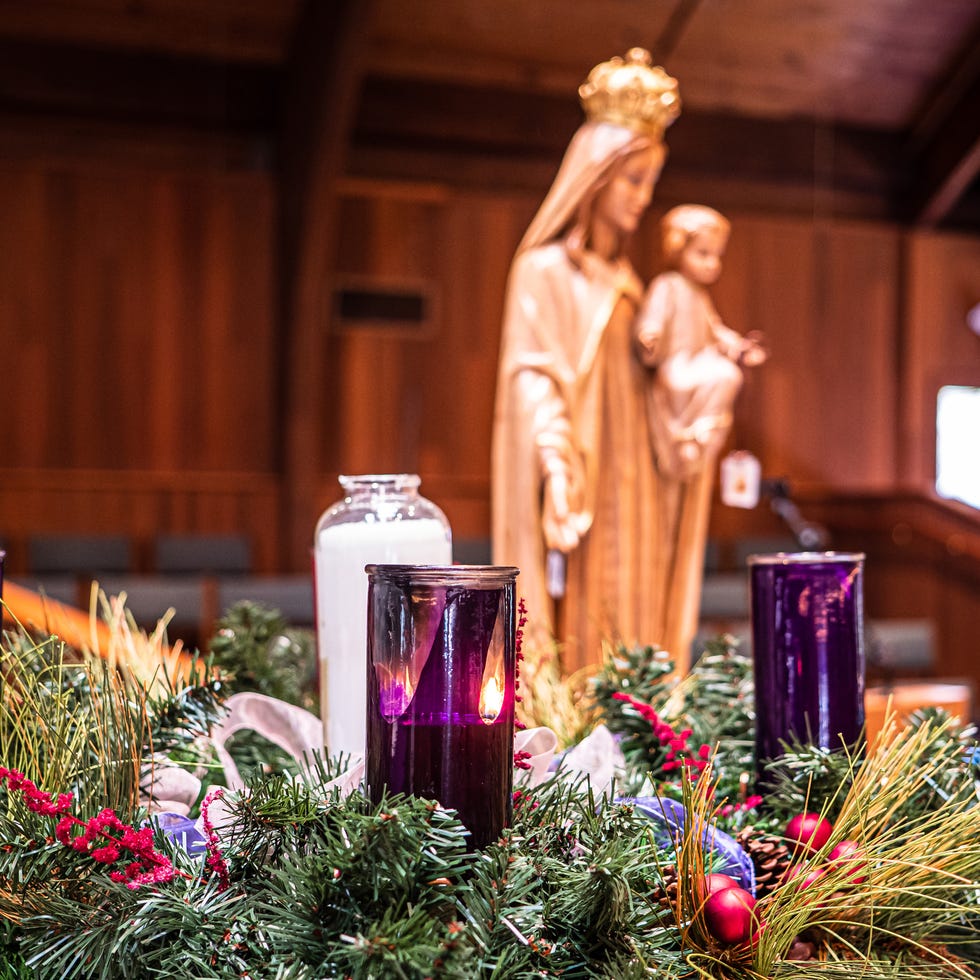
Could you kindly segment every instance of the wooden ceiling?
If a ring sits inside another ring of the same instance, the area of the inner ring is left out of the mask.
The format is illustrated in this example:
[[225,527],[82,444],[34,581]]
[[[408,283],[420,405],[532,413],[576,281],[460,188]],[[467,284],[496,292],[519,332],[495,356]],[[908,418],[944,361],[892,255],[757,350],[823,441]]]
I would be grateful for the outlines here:
[[221,130],[268,144],[266,159],[276,159],[291,110],[318,117],[313,101],[349,103],[344,127],[329,134],[345,142],[349,173],[424,179],[539,181],[552,170],[580,116],[574,91],[593,64],[635,45],[646,46],[680,84],[684,113],[669,135],[672,171],[680,185],[710,178],[745,187],[780,184],[829,189],[840,207],[912,223],[980,230],[980,4],[971,0],[32,0],[0,0],[0,122],[12,126],[43,118]]

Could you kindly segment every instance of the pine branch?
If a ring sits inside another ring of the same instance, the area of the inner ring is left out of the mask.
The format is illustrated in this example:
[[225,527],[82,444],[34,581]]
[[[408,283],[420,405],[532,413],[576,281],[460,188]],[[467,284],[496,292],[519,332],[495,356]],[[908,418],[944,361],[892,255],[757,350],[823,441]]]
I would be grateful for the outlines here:
[[290,628],[280,612],[257,603],[246,601],[234,605],[218,623],[209,647],[215,666],[233,682],[236,691],[255,691],[305,708],[315,713],[318,709],[316,686],[313,682],[316,660],[312,636],[309,632]]

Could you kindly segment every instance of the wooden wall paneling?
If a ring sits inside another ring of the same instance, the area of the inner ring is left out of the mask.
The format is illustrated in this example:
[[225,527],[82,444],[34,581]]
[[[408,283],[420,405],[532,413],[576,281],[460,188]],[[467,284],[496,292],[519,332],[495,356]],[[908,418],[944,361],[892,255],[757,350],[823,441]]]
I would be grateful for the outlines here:
[[206,215],[200,261],[204,274],[200,304],[204,330],[195,375],[202,394],[202,416],[208,420],[197,468],[273,471],[277,463],[276,442],[279,434],[278,401],[281,366],[279,360],[272,249],[275,224],[269,180],[237,177],[223,180],[218,188],[208,188]]
[[[115,438],[110,448],[111,459],[99,461],[98,465],[153,468],[154,441],[152,436],[155,419],[170,409],[166,401],[161,405],[147,394],[153,390],[153,375],[169,375],[166,365],[181,362],[153,359],[152,352],[157,310],[173,287],[175,277],[161,276],[169,256],[156,254],[153,248],[154,232],[165,212],[154,196],[160,181],[145,177],[138,182],[130,177],[112,183],[119,188],[126,216],[106,233],[120,237],[121,252],[119,274],[113,285],[119,305],[112,343],[116,357],[110,373],[99,380],[112,400],[111,417],[117,422]],[[156,285],[164,277],[169,288],[161,291]],[[173,331],[169,321],[162,329],[166,334]]]
[[759,455],[765,476],[784,476],[792,480],[809,481],[820,478],[813,435],[807,426],[819,416],[820,391],[813,374],[814,327],[813,242],[810,225],[799,221],[730,214],[734,230],[726,257],[726,268],[714,291],[716,304],[736,330],[761,330],[771,351],[768,362],[754,371],[739,399],[737,436],[740,444]]
[[341,215],[341,242],[338,252],[337,281],[424,283],[434,288],[437,315],[431,331],[414,338],[400,332],[369,329],[344,331],[333,339],[335,381],[330,387],[338,392],[336,470],[371,472],[380,468],[418,471],[423,479],[423,491],[445,509],[457,534],[470,538],[489,536],[489,465],[494,391],[506,277],[514,251],[536,204],[525,196],[470,194],[425,186],[389,185],[352,181],[346,186]]
[[131,382],[146,370],[143,318],[138,307],[147,308],[146,281],[139,278],[137,262],[139,228],[151,220],[145,187],[134,179],[70,173],[60,179],[70,185],[61,216],[52,213],[52,232],[61,218],[59,235],[65,246],[61,278],[49,285],[62,293],[63,317],[55,327],[56,350],[66,355],[59,364],[63,418],[67,441],[60,453],[53,444],[49,465],[98,468],[127,465],[145,466],[146,439],[143,426],[153,410],[148,406],[134,413],[121,395],[139,390]]
[[[269,193],[267,180],[255,176],[233,180],[158,175],[154,177],[72,178],[79,207],[61,216],[68,233],[67,265],[53,290],[61,290],[66,319],[58,325],[56,350],[66,348],[61,396],[74,408],[65,417],[71,436],[63,456],[45,461],[64,465],[177,469],[269,468],[272,464],[271,427],[275,365],[268,357],[272,330]],[[248,366],[232,359],[233,317],[255,357]],[[249,278],[237,276],[236,250],[250,255]],[[244,416],[254,422],[246,432],[233,423]],[[231,221],[231,213],[250,202],[240,221]]]
[[[51,286],[60,294],[55,310],[59,321],[53,324],[56,356],[55,375],[60,381],[61,423],[52,433],[50,465],[87,466],[101,466],[99,446],[112,441],[118,434],[110,431],[92,399],[102,373],[92,354],[99,346],[95,332],[97,304],[96,294],[101,282],[100,268],[104,235],[101,209],[92,199],[98,195],[96,190],[71,173],[56,179],[56,189],[64,191],[59,200],[61,229],[55,241],[61,251],[59,277]],[[101,430],[94,454],[88,455],[90,447],[89,434]]]
[[887,490],[894,485],[897,475],[899,312],[901,286],[899,232],[890,225],[836,222],[817,225],[815,247],[817,270],[815,297],[819,312],[818,333],[821,433],[828,464],[821,474],[822,481],[842,492],[853,490]]
[[[179,185],[177,206],[179,218],[175,228],[177,264],[174,271],[179,281],[172,284],[181,300],[176,312],[176,319],[169,328],[175,338],[170,361],[160,364],[164,374],[163,382],[167,383],[168,366],[185,363],[190,372],[188,385],[178,385],[179,393],[173,408],[172,428],[169,437],[172,468],[198,469],[207,465],[208,431],[214,420],[211,416],[216,394],[227,391],[228,381],[215,388],[215,375],[222,367],[219,356],[221,324],[216,323],[215,310],[208,308],[208,293],[214,291],[223,274],[221,267],[215,263],[209,246],[215,214],[212,198],[195,181]],[[224,437],[229,440],[232,434],[225,431]]]
[[335,430],[334,469],[341,472],[386,472],[418,469],[425,398],[442,329],[440,256],[445,247],[441,196],[422,189],[417,200],[404,194],[388,195],[381,188],[370,195],[347,195],[342,202],[337,267],[334,285],[353,283],[370,288],[415,288],[430,292],[435,301],[433,322],[423,326],[352,326],[333,330],[330,344],[332,355],[328,369],[328,388],[337,393],[330,423]]
[[960,235],[920,232],[907,236],[906,311],[900,386],[903,397],[900,406],[903,433],[902,454],[902,485],[928,495],[934,494],[935,474],[935,417],[937,392],[944,383],[980,386],[980,339],[968,330],[965,319],[967,311],[980,302],[980,239]]
[[50,422],[49,413],[50,401],[44,397],[49,348],[45,322],[48,309],[48,293],[39,287],[48,257],[43,226],[36,216],[43,207],[46,186],[40,174],[4,168],[0,172],[0,272],[0,361],[3,365],[3,395],[5,424],[0,425],[0,465],[10,465],[11,460],[22,460],[30,466],[40,463],[38,453],[45,440]]
[[[16,423],[4,427],[3,463],[30,466],[170,468],[267,468],[272,465],[271,428],[273,388],[270,239],[271,217],[268,181],[261,177],[206,180],[143,174],[99,176],[88,173],[19,171],[2,182],[7,243],[1,257],[8,362],[14,367],[7,389]],[[245,434],[228,423],[245,416],[251,421]],[[242,344],[228,343],[237,334]]]
[[153,276],[148,287],[151,299],[144,317],[148,333],[146,350],[147,396],[153,408],[147,421],[150,454],[160,468],[166,470],[178,468],[184,450],[182,436],[184,428],[182,413],[199,381],[195,365],[189,362],[185,382],[180,383],[171,366],[183,363],[180,357],[182,326],[188,319],[185,308],[188,285],[181,273],[182,240],[181,229],[185,214],[177,183],[171,180],[155,180],[151,189],[152,205],[157,220],[147,224],[145,251]]
[[736,433],[738,443],[760,455],[766,475],[784,476],[796,483],[866,489],[888,485],[894,474],[895,424],[888,406],[894,404],[897,333],[897,233],[887,227],[844,223],[820,223],[732,214],[734,227],[724,272],[714,291],[723,318],[739,331],[762,330],[770,347],[770,360],[749,373],[738,403]]
[[26,539],[33,533],[109,533],[130,535],[141,555],[149,556],[149,544],[159,532],[247,534],[252,542],[256,572],[271,573],[281,570],[277,563],[280,540],[280,484],[275,474],[242,471],[222,473],[219,480],[211,471],[170,472],[114,469],[0,469],[0,533],[12,547],[10,567],[15,571],[24,569]]
[[497,366],[506,280],[512,257],[528,220],[525,200],[463,194],[453,198],[446,220],[447,247],[443,255],[444,315],[436,358],[443,366],[428,393],[425,469],[433,474],[433,492],[446,511],[457,539],[489,539],[490,450]]
[[7,358],[7,423],[0,431],[0,465],[4,471],[0,510],[0,531],[12,544],[12,568],[24,559],[23,543],[32,531],[128,534],[142,541],[167,528],[255,533],[257,558],[271,573],[279,534],[279,485],[274,473],[274,344],[271,186],[265,175],[173,172],[119,167],[102,172],[67,158],[58,166],[20,161],[3,165],[0,198],[5,219],[0,235],[0,327]]
[[[771,350],[767,364],[748,371],[737,403],[730,449],[747,449],[759,456],[765,477],[787,477],[794,492],[815,488],[872,491],[892,487],[897,467],[897,378],[900,302],[900,233],[890,226],[768,217],[734,212],[729,216],[734,224],[723,273],[713,292],[723,320],[742,333],[761,329]],[[741,534],[782,533],[785,529],[764,502],[756,512],[737,512],[722,506],[716,494],[710,534],[726,540]]]
[[[121,175],[98,177],[82,171],[74,176],[81,186],[97,189],[101,197],[121,194],[127,202],[125,212],[91,229],[91,234],[112,242],[122,251],[116,260],[121,268],[112,286],[121,302],[113,328],[112,357],[106,356],[100,384],[112,400],[105,411],[105,457],[79,459],[75,465],[167,470],[181,466],[182,433],[186,428],[180,413],[197,385],[190,356],[195,348],[186,344],[189,320],[202,335],[203,326],[186,306],[195,282],[184,274],[190,249],[198,243],[179,236],[186,212],[200,202],[186,200],[180,181],[169,175]],[[89,327],[80,323],[76,329],[84,331]]]

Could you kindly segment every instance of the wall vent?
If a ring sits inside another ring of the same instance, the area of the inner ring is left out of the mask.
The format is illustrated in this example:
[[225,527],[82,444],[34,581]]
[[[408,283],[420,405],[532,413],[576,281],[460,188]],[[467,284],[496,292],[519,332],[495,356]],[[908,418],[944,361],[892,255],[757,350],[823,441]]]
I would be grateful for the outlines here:
[[373,331],[394,332],[407,338],[424,339],[431,337],[435,327],[435,289],[431,283],[378,280],[374,279],[348,279],[335,285],[333,292],[331,324],[334,333]]

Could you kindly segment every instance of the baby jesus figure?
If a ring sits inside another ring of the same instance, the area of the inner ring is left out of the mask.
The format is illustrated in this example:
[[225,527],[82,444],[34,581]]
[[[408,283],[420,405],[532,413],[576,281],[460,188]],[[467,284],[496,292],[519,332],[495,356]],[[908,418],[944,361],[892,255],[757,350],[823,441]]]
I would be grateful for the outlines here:
[[670,210],[662,220],[664,258],[670,269],[654,278],[648,288],[636,324],[636,342],[641,363],[654,370],[647,392],[647,415],[658,468],[664,476],[685,480],[701,472],[709,459],[719,454],[731,427],[734,402],[742,383],[741,366],[761,365],[768,356],[758,333],[743,336],[722,323],[707,290],[720,276],[722,258],[728,242],[731,224],[718,212],[705,206],[683,205]]

